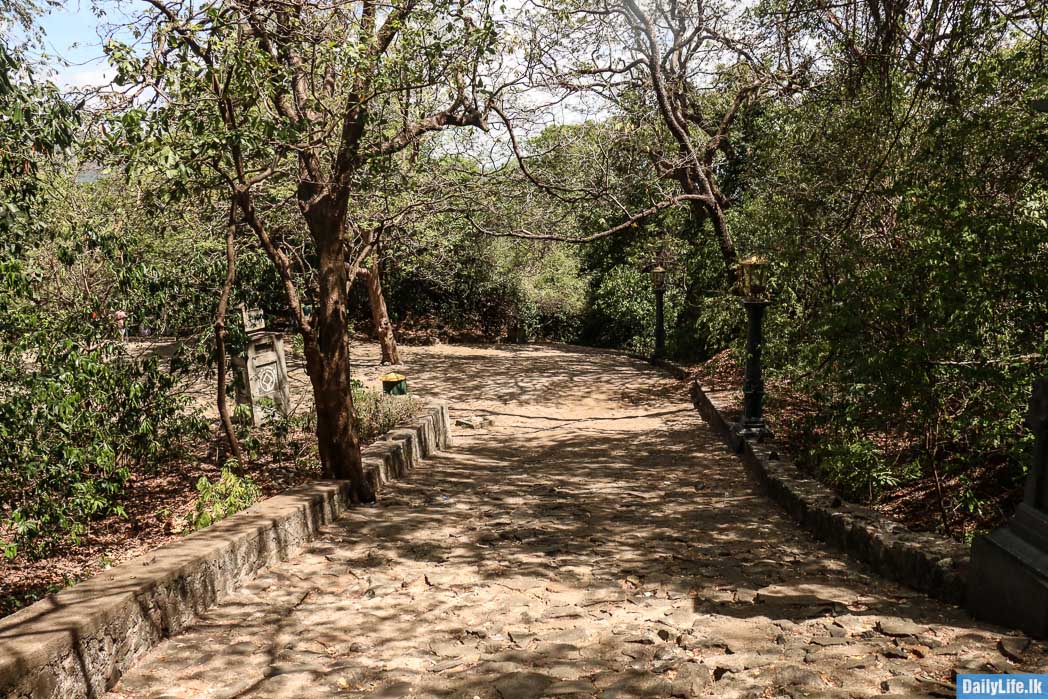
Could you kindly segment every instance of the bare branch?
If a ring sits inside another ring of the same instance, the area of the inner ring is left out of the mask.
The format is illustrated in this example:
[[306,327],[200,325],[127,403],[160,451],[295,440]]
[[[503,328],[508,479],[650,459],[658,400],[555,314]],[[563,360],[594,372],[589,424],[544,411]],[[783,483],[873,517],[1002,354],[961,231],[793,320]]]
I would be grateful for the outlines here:
[[681,194],[661,201],[656,204],[633,215],[625,221],[615,226],[596,233],[580,237],[563,236],[556,234],[545,234],[533,233],[527,230],[515,231],[493,231],[478,225],[469,212],[462,212],[463,216],[474,228],[478,232],[491,237],[503,237],[547,241],[555,241],[571,243],[587,243],[609,237],[637,227],[639,223],[662,210],[676,206],[688,201],[699,201],[705,204],[711,204],[710,199],[701,195]]

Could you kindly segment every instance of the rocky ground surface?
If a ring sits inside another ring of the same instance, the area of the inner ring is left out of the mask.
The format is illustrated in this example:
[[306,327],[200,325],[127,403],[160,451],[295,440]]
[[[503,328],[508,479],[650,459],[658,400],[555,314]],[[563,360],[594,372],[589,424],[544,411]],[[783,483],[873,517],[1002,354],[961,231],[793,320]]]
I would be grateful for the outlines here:
[[206,615],[186,633],[161,644],[121,680],[109,697],[460,697],[466,699],[582,698],[955,696],[952,680],[958,672],[1044,671],[1048,666],[1046,646],[973,621],[962,612],[875,577],[809,538],[756,490],[737,459],[726,452],[689,405],[685,386],[625,357],[566,347],[479,348],[438,346],[405,350],[410,388],[449,400],[457,426],[456,447],[386,491],[379,506],[356,509],[333,525],[302,556],[264,572]]

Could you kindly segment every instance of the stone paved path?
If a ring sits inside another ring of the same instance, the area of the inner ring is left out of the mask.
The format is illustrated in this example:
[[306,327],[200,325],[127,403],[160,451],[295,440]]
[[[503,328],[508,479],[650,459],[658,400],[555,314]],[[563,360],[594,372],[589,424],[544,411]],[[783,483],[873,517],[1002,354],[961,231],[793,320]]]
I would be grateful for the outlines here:
[[686,387],[631,359],[572,348],[531,346],[506,348],[437,347],[406,350],[410,386],[417,392],[442,395],[453,405],[452,419],[474,416],[492,421],[485,427],[456,429],[456,447],[388,490],[379,506],[355,510],[334,525],[302,555],[264,573],[206,615],[189,632],[161,644],[122,680],[109,697],[453,697],[489,699],[572,698],[955,696],[949,684],[953,671],[1044,669],[1045,646],[1005,640],[1014,663],[999,650],[1000,631],[977,624],[960,612],[862,572],[797,529],[754,489],[740,465],[709,432],[687,402]]

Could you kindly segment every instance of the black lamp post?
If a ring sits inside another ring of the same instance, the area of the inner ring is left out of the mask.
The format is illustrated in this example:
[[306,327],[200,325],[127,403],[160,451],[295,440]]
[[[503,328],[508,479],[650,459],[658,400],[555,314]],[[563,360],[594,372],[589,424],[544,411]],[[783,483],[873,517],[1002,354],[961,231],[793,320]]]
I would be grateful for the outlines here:
[[747,314],[748,326],[744,390],[744,406],[742,419],[732,428],[738,439],[749,438],[758,440],[771,437],[772,433],[763,420],[763,409],[764,387],[762,376],[761,354],[762,346],[762,322],[765,309],[769,304],[767,293],[768,264],[763,258],[752,257],[740,263],[740,281],[743,304]]
[[653,359],[658,359],[664,357],[665,347],[664,298],[666,287],[666,270],[661,264],[657,264],[650,270],[655,298],[656,305],[655,312],[655,345]]

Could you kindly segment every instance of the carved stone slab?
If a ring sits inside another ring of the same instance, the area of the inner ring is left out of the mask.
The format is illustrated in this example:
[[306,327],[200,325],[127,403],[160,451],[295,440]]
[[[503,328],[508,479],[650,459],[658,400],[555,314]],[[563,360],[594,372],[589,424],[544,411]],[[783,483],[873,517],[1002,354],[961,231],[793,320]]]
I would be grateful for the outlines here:
[[258,426],[276,417],[285,417],[290,414],[290,400],[287,370],[282,337],[274,333],[263,333],[252,336],[249,340],[245,358],[239,358],[236,364],[240,374],[240,386],[237,395],[238,404],[248,405],[251,410],[253,425]]
[[975,616],[1003,625],[1018,628],[1040,638],[1048,638],[1048,378],[1040,378],[1034,382],[1026,423],[1035,435],[1033,459],[1027,479],[1025,497],[1010,521],[988,535],[976,537],[973,543],[968,589],[968,608]]
[[250,308],[242,304],[240,308],[244,329],[247,334],[251,334],[265,329],[266,325],[264,315],[262,310],[257,308]]

